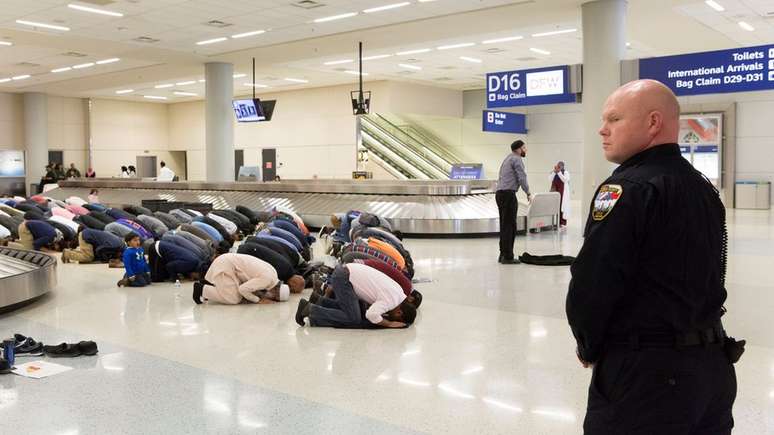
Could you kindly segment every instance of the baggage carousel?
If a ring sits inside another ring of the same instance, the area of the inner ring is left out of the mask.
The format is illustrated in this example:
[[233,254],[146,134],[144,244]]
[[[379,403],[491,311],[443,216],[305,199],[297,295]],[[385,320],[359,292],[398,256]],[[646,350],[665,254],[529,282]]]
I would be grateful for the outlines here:
[[5,312],[16,308],[24,304],[32,301],[52,290],[57,285],[56,258],[40,252],[0,247],[0,312]]
[[[93,188],[99,189],[99,200],[108,205],[141,204],[142,200],[159,200],[211,203],[215,209],[232,208],[239,204],[259,211],[278,206],[285,207],[299,214],[310,227],[319,227],[328,224],[331,214],[355,210],[368,211],[387,218],[394,228],[413,236],[460,237],[491,236],[499,232],[499,218],[494,194],[495,182],[491,180],[290,180],[278,182],[233,182],[217,183],[195,182],[165,182],[104,178],[60,181],[58,188],[46,192],[47,196],[62,200],[70,196],[78,196],[85,199]],[[527,226],[523,207],[519,209],[518,229],[523,232]]]

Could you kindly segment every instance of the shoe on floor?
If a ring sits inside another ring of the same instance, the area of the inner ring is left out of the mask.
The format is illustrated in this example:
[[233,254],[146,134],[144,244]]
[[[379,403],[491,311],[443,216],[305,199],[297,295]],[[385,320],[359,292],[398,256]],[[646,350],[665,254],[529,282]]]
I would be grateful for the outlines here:
[[319,293],[315,291],[312,291],[309,297],[309,302],[312,304],[318,304],[321,297]]
[[76,357],[81,355],[81,352],[77,344],[72,344],[62,343],[58,345],[48,346],[44,346],[43,350],[46,356],[54,358],[63,357]]
[[82,355],[91,356],[98,354],[98,349],[97,344],[93,341],[82,341],[77,344],[72,346],[76,346]]
[[500,261],[500,264],[509,265],[509,264],[516,265],[520,264],[522,263],[518,260],[514,258],[510,259],[504,259]]
[[127,278],[123,278],[117,282],[117,286],[120,287],[124,287],[128,285],[129,281]]
[[300,299],[295,317],[296,322],[302,327],[305,326],[305,318],[309,316],[310,310],[310,303],[305,299]]
[[198,304],[202,304],[203,288],[204,284],[200,281],[193,283],[193,292],[192,297],[195,303]]
[[109,261],[109,268],[124,268],[124,266],[123,262],[117,259],[112,259],[110,260]]
[[30,337],[26,337],[20,334],[15,334],[15,342],[14,351],[15,355],[22,356],[39,356],[43,355],[43,344],[37,341]]

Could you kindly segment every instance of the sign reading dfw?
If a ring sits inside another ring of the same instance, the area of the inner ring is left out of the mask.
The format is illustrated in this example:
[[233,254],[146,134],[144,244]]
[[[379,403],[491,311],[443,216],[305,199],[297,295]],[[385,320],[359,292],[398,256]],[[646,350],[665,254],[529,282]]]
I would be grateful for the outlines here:
[[575,95],[569,91],[569,66],[560,66],[527,70],[487,73],[487,108],[492,108],[531,105],[563,103],[576,101]]
[[640,78],[658,80],[671,88],[676,95],[688,95],[754,91],[774,89],[774,45],[759,46],[644,59],[639,60]]

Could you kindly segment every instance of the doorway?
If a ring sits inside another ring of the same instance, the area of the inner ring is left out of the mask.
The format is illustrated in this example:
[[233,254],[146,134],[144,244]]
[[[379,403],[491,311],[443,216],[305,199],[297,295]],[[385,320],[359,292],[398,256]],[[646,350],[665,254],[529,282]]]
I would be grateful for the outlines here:
[[244,166],[244,150],[240,149],[236,149],[238,150],[234,150],[234,171],[235,169],[234,181],[238,181],[239,172],[242,166]]
[[56,164],[60,164],[64,165],[63,152],[64,151],[58,150],[49,150],[48,153],[48,162],[51,163]]
[[136,156],[136,164],[137,176],[140,178],[155,178],[157,175],[157,156]]

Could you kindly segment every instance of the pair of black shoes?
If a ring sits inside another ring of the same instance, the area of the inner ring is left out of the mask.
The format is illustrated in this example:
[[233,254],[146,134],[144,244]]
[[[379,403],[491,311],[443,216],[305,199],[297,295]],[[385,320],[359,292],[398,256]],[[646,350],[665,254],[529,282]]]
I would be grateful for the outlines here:
[[521,263],[518,259],[512,258],[506,258],[501,255],[500,255],[498,259],[498,263],[503,264],[521,264]]
[[192,298],[196,304],[201,304],[204,302],[203,293],[203,289],[204,285],[214,285],[204,279],[200,279],[193,284],[193,289]]
[[32,338],[18,333],[14,335],[15,346],[14,344],[14,354],[17,356],[42,356],[44,347],[43,343],[37,341]]
[[299,302],[297,309],[296,315],[295,316],[295,320],[300,327],[305,326],[305,318],[310,315],[312,303],[307,300],[302,298]]
[[90,356],[96,355],[98,352],[97,344],[93,341],[83,341],[74,344],[62,343],[58,345],[47,346],[43,346],[43,350],[46,356],[54,358],[67,357]]

